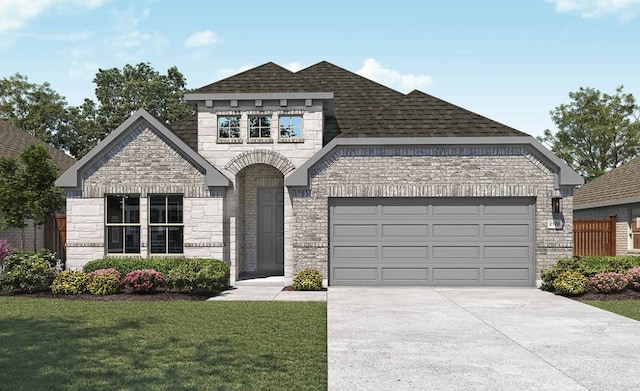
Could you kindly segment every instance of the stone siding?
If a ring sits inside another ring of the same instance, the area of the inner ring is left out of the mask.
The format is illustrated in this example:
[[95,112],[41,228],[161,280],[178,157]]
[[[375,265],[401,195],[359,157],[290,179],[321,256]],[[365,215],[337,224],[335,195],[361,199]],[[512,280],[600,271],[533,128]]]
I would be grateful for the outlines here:
[[[539,278],[540,269],[550,266],[560,257],[570,256],[572,252],[572,189],[563,190],[564,216],[552,216],[551,198],[560,196],[561,191],[554,188],[554,175],[547,167],[534,157],[526,147],[476,147],[472,148],[440,147],[379,147],[347,148],[341,147],[311,168],[311,189],[290,191],[292,202],[294,219],[291,230],[293,234],[293,274],[305,267],[312,267],[320,270],[326,278],[328,274],[328,202],[331,197],[536,197],[535,228],[536,273]],[[564,218],[565,224],[563,230],[547,229],[546,221],[555,218]]]
[[632,245],[631,230],[630,226],[631,220],[631,210],[635,208],[640,208],[640,204],[630,204],[626,205],[619,205],[606,207],[587,209],[574,210],[574,218],[606,218],[612,216],[616,216],[616,255],[640,255],[640,250],[633,250]]

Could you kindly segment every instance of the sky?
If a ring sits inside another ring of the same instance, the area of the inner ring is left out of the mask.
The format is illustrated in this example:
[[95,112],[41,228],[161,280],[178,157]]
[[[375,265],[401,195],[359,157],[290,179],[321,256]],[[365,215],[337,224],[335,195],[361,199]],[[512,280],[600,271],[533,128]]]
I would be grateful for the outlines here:
[[333,1],[248,1],[192,0],[188,2],[161,0],[124,1],[116,0],[0,0],[0,79],[19,73],[35,83],[47,82],[72,105],[78,105],[86,98],[94,98],[93,78],[98,70],[146,62],[162,73],[174,65],[186,77],[189,88],[197,88],[236,73],[271,61],[295,71],[325,60],[405,93],[417,89],[535,136],[541,135],[545,129],[557,131],[548,113],[559,105],[570,102],[569,93],[583,87],[591,87],[612,95],[619,84],[640,100],[640,0],[499,0]]

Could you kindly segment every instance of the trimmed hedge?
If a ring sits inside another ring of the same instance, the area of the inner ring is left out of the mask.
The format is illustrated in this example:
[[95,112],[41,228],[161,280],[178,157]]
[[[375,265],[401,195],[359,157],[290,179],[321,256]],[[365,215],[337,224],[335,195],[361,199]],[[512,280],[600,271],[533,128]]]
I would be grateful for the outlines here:
[[56,276],[51,285],[51,290],[53,294],[76,295],[84,293],[87,291],[87,285],[89,281],[89,276],[81,270],[69,270],[62,272]]
[[322,277],[321,273],[316,270],[310,269],[304,269],[297,273],[292,283],[292,288],[296,290],[303,291],[317,291],[322,289]]
[[628,273],[629,269],[640,267],[640,256],[609,256],[605,257],[595,256],[587,256],[583,257],[576,257],[559,259],[555,265],[548,269],[543,270],[541,273],[543,283],[541,289],[561,293],[556,287],[556,282],[561,275],[566,272],[574,272],[578,273],[588,280],[597,274],[606,273]]
[[229,266],[224,261],[206,258],[105,258],[88,262],[83,268],[85,272],[90,273],[100,269],[116,269],[123,277],[132,271],[152,269],[162,274],[166,279],[165,283],[166,289],[173,289],[187,293],[203,293],[223,290],[227,288],[230,272]]

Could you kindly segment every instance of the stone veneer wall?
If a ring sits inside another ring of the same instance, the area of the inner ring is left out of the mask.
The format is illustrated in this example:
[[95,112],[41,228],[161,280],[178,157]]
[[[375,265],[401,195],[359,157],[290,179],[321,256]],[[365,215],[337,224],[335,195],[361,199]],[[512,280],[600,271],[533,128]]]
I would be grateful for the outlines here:
[[195,167],[164,141],[158,132],[144,124],[132,131],[108,153],[84,172],[81,191],[67,190],[67,265],[71,268],[80,268],[89,260],[105,257],[104,198],[105,194],[140,194],[141,257],[148,257],[148,203],[146,197],[150,194],[182,194],[184,198],[184,257],[209,257],[224,259],[223,216],[225,190],[219,189],[210,189],[205,186],[204,174]]
[[[328,215],[329,199],[336,197],[536,197],[535,234],[536,273],[539,278],[540,269],[552,265],[558,258],[572,255],[572,189],[554,190],[554,174],[525,147],[473,147],[469,148],[429,146],[401,147],[339,147],[311,169],[311,189],[290,191],[293,207],[293,273],[308,267],[319,269],[326,278],[328,274]],[[565,224],[563,230],[547,229],[546,221],[552,219],[551,198],[562,194],[564,216]]]
[[258,221],[257,198],[257,192],[258,188],[271,187],[284,187],[284,178],[281,172],[271,166],[263,164],[255,164],[247,167],[238,174],[237,182],[242,190],[239,195],[239,202],[241,213],[239,213],[239,220],[242,228],[243,246],[241,249],[242,259],[240,263],[240,270],[244,272],[253,272],[258,270],[257,226]]
[[630,226],[631,218],[631,209],[636,208],[640,208],[640,204],[630,204],[626,205],[620,205],[608,207],[574,210],[574,218],[606,218],[615,215],[616,217],[616,255],[640,255],[640,250],[631,250],[631,230]]

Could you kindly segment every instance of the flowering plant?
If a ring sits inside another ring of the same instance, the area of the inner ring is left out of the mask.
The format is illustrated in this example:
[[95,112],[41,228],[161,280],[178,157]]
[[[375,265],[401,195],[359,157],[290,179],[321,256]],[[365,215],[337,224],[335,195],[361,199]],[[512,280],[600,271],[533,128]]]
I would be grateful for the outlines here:
[[629,287],[637,291],[640,291],[640,267],[635,268],[630,269],[626,272],[630,275]]
[[7,239],[1,237],[0,242],[0,265],[2,265],[3,261],[7,256],[11,254],[12,250],[12,249],[9,244]]
[[154,292],[159,287],[164,285],[165,279],[163,275],[155,270],[151,269],[144,270],[135,270],[127,274],[122,280],[122,284],[125,289],[130,290],[135,293],[147,293]]
[[604,273],[599,273],[590,278],[586,285],[588,289],[596,293],[616,293],[625,289],[631,279],[631,275],[623,273],[606,272]]

